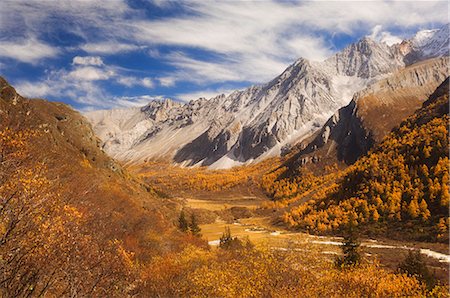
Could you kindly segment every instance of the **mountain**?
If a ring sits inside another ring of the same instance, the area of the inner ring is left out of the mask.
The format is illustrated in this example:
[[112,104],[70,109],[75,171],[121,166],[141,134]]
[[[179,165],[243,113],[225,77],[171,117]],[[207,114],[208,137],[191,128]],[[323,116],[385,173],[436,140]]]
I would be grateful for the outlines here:
[[[424,241],[437,241],[448,242],[448,219],[450,195],[448,190],[449,170],[448,149],[449,78],[447,77],[436,89],[416,112],[401,123],[368,153],[360,158],[357,162],[344,170],[332,174],[332,183],[328,183],[326,179],[319,178],[311,184],[312,188],[306,192],[281,199],[291,200],[282,219],[285,224],[317,233],[324,233],[342,230],[350,223],[369,236],[382,235],[386,237],[398,239],[406,238]],[[304,204],[295,204],[291,197],[295,197],[295,202],[304,202]],[[297,180],[302,182],[304,177],[298,175]],[[284,180],[296,177],[287,175]],[[281,185],[281,181],[276,182]]]
[[406,57],[406,61],[411,63],[416,61],[434,57],[447,56],[449,55],[450,48],[449,47],[450,24],[447,24],[442,27],[443,28],[431,30],[423,30],[418,32],[414,37],[409,40],[404,42],[403,45],[409,47],[409,52]]
[[242,91],[236,91],[227,96],[220,95],[208,100],[203,98],[183,104],[174,102],[170,100],[156,101],[140,109],[127,109],[89,112],[85,114],[102,140],[104,150],[112,156],[126,163],[141,163],[151,159],[171,160],[175,163],[186,166],[208,166],[212,168],[225,168],[258,160],[283,153],[291,146],[318,131],[328,118],[340,108],[348,104],[356,92],[392,73],[405,67],[413,55],[416,62],[432,56],[438,56],[444,54],[437,44],[446,29],[443,28],[421,39],[420,45],[414,38],[400,45],[389,46],[366,37],[351,45],[322,62],[316,62],[301,58],[286,69],[283,73],[267,84],[251,87]]
[[351,102],[346,106],[338,110],[311,139],[309,143],[305,141],[292,151],[298,151],[287,164],[294,169],[312,162],[318,164],[312,167],[318,168],[340,162],[348,164],[354,163],[358,158],[368,152],[374,144],[378,143],[396,126],[404,119],[413,113],[448,76],[448,66],[450,61],[448,57],[430,59],[414,64],[395,72],[387,77],[372,84],[355,94]]

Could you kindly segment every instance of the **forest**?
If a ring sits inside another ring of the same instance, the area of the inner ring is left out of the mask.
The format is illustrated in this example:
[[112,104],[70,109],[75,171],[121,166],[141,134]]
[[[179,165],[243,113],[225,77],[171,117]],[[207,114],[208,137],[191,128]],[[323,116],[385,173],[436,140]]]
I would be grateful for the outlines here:
[[391,225],[410,229],[413,236],[433,241],[447,241],[448,229],[448,144],[447,115],[439,110],[448,104],[448,94],[437,97],[393,132],[367,156],[342,172],[331,166],[323,177],[300,169],[301,176],[285,177],[287,168],[274,159],[255,166],[237,168],[223,172],[210,172],[200,169],[190,172],[180,169],[157,185],[165,185],[163,190],[148,184],[131,170],[121,167],[99,150],[95,139],[81,117],[66,106],[19,97],[12,88],[3,87],[0,107],[8,112],[3,116],[0,132],[0,297],[223,297],[404,297],[446,297],[449,287],[436,282],[428,283],[423,274],[414,271],[424,264],[405,261],[407,270],[390,270],[377,262],[361,257],[360,261],[339,267],[316,248],[305,246],[301,250],[285,248],[281,249],[238,239],[225,230],[218,248],[209,246],[193,216],[185,219],[181,229],[179,216],[183,206],[166,194],[182,180],[181,187],[192,191],[201,190],[213,193],[250,186],[259,188],[274,199],[265,203],[262,210],[274,209],[288,227],[316,233],[338,233],[350,224],[360,229],[362,233],[379,233]]
[[448,242],[449,175],[448,142],[448,84],[440,87],[423,108],[405,121],[368,154],[346,169],[321,176],[316,176],[300,168],[298,176],[284,178],[282,174],[287,171],[287,167],[282,167],[264,176],[265,191],[276,201],[266,207],[278,207],[287,209],[282,216],[282,221],[294,229],[301,229],[313,233],[332,233],[340,231],[350,224],[356,226],[369,235],[377,235],[393,233],[397,236],[419,240]]

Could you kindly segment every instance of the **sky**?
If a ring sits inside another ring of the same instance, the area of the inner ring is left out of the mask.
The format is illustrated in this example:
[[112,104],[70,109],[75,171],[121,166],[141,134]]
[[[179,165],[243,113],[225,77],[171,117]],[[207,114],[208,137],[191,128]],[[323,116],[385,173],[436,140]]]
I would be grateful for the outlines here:
[[183,101],[212,96],[270,81],[300,57],[320,61],[365,36],[390,44],[396,43],[420,30],[438,28],[448,22],[448,1],[241,1],[99,0],[0,0],[0,75],[4,77],[24,96],[64,102],[81,111],[139,106],[143,106],[151,100],[167,98]]

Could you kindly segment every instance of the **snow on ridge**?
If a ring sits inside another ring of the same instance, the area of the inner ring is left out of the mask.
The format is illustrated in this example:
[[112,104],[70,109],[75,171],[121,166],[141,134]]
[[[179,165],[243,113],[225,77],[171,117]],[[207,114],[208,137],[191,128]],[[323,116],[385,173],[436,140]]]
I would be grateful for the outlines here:
[[[403,59],[405,54],[388,45],[364,38],[322,62],[311,62],[306,59],[300,58],[277,77],[265,84],[233,92],[227,96],[219,95],[208,100],[200,99],[183,104],[178,104],[167,101],[153,102],[140,109],[126,109],[86,113],[96,132],[103,142],[105,151],[116,158],[132,162],[142,162],[150,158],[166,158],[184,166],[208,166],[215,169],[227,168],[248,163],[279,154],[284,146],[294,143],[320,129],[327,119],[340,108],[348,104],[355,93],[361,90],[369,84],[405,66]],[[439,30],[426,30],[418,32],[411,40],[412,46],[424,56],[445,54],[442,45],[448,44],[448,25]]]

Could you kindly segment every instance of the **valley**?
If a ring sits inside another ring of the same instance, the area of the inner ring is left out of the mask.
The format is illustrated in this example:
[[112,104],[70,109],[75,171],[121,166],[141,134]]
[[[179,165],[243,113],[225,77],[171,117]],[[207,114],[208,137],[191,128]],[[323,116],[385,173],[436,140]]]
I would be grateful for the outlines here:
[[[130,167],[139,176],[158,189],[164,189],[174,195],[174,199],[181,204],[183,210],[196,215],[200,223],[202,238],[208,241],[208,245],[213,249],[219,246],[221,237],[227,228],[231,230],[231,235],[244,241],[248,240],[256,246],[278,251],[294,251],[304,253],[315,253],[328,262],[333,263],[336,256],[342,255],[341,248],[343,238],[338,236],[320,236],[290,229],[279,222],[281,212],[277,210],[264,208],[265,204],[271,202],[270,198],[245,178],[234,185],[222,183],[227,186],[208,190],[200,189],[207,185],[212,185],[219,182],[218,177],[227,177],[231,175],[230,170],[217,170],[178,168],[172,171],[154,171],[169,166],[160,163],[139,167]],[[448,243],[436,243],[402,240],[396,240],[378,235],[370,237],[361,236],[361,253],[366,262],[380,262],[382,267],[395,271],[400,263],[407,255],[409,251],[419,251],[424,258],[427,265],[436,277],[444,284],[448,284],[448,280],[450,259]],[[273,160],[266,163],[273,167],[282,160]],[[254,182],[262,174],[253,172],[251,176]],[[191,182],[188,187],[183,180],[190,176]],[[245,168],[232,170],[234,173],[248,170]],[[150,169],[151,176],[145,172]],[[203,182],[195,181],[196,177]],[[203,173],[199,179],[199,172]],[[260,168],[267,170],[264,166]]]
[[[71,5],[38,1],[1,1],[0,16],[4,17],[3,5],[15,11],[0,26],[9,35],[0,41],[0,67],[13,81],[0,76],[0,297],[224,297],[312,298],[333,297],[448,297],[450,286],[450,162],[449,158],[450,26],[442,15],[420,21],[421,12],[385,20],[384,14],[411,8],[402,2],[338,2],[337,9],[332,1],[110,1],[109,5],[96,1],[72,0]],[[367,11],[366,17],[381,11],[383,16],[366,21],[358,12],[371,4],[381,9]],[[23,40],[13,39],[21,27],[25,27]],[[444,11],[440,5],[432,3],[430,11]],[[346,24],[341,18],[350,12],[352,21]],[[302,11],[310,5],[320,5],[311,11]],[[326,31],[321,24],[334,20]],[[314,15],[312,24],[303,17]]]

